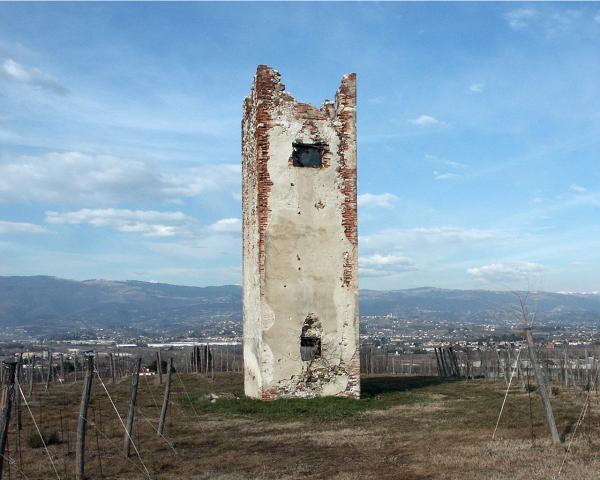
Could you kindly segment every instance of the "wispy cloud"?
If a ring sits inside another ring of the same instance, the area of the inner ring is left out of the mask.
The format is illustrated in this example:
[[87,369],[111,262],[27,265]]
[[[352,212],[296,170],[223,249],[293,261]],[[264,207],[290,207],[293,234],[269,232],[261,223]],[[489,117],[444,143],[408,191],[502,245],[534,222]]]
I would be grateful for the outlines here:
[[462,170],[467,169],[468,165],[464,163],[446,159],[440,156],[429,154],[425,154],[424,159],[428,162],[433,164],[439,166],[449,167],[453,169],[458,169]]
[[440,121],[436,118],[432,116],[424,114],[423,114],[418,117],[413,119],[408,120],[411,124],[423,127],[428,127],[436,125],[440,123]]
[[394,250],[409,251],[437,248],[442,250],[453,245],[462,246],[481,242],[508,238],[506,234],[490,230],[457,228],[453,227],[430,227],[428,228],[394,229],[383,229],[368,235],[361,236],[360,243],[362,249],[373,253],[377,252]]
[[27,67],[17,62],[10,58],[3,61],[0,65],[0,75],[12,81],[19,83],[26,84],[42,88],[57,94],[64,95],[69,92],[67,88],[51,76],[36,68]]
[[530,8],[517,8],[506,13],[505,18],[511,28],[516,29],[522,29],[528,26],[532,19],[536,18],[538,14],[537,10]]
[[600,12],[598,12],[594,17],[594,21],[597,23],[600,23]]
[[449,172],[445,172],[435,171],[433,172],[434,180],[448,180],[460,178],[461,176],[460,174]]
[[365,193],[358,196],[358,203],[359,207],[368,208],[392,208],[394,204],[398,199],[398,197],[391,193],[373,194],[369,193]]
[[135,233],[151,237],[169,237],[188,233],[188,229],[191,219],[181,212],[170,212],[148,211],[121,209],[82,209],[77,211],[58,213],[60,212],[46,211],[46,222],[52,224],[87,224],[97,227],[109,228],[126,233]]
[[176,169],[160,168],[143,160],[129,159],[106,155],[93,155],[76,152],[55,152],[37,156],[0,157],[0,201],[11,202],[49,202],[71,204],[115,204],[123,201],[156,200],[178,201],[184,198],[194,197],[211,192],[239,190],[240,166],[235,164],[213,164]]
[[570,190],[576,193],[586,193],[588,190],[584,187],[576,184],[572,184],[570,187]]
[[13,142],[21,140],[21,137],[17,134],[13,132],[10,130],[4,128],[0,128],[0,141],[7,142]]
[[385,102],[385,98],[382,96],[375,96],[368,99],[368,102],[375,105],[383,105]]
[[536,277],[546,272],[547,268],[539,263],[529,262],[512,262],[510,263],[496,263],[468,269],[467,273],[482,281],[492,283],[503,283],[526,280]]
[[239,218],[225,218],[219,220],[208,227],[210,231],[217,233],[221,233],[239,235],[241,234],[242,223]]
[[574,266],[581,266],[585,267],[594,265],[594,263],[588,260],[574,260],[576,261],[571,261],[570,264]]
[[417,269],[415,262],[411,259],[405,256],[396,254],[374,254],[366,256],[359,256],[359,274],[366,277],[376,277],[387,276],[409,271],[413,271]]
[[0,220],[0,234],[43,234],[50,233],[50,231],[44,227],[36,224],[19,222],[4,221]]
[[538,192],[533,198],[533,202],[541,206],[535,212],[536,215],[544,214],[545,215],[580,207],[589,207],[596,208],[600,207],[600,191],[594,191],[577,184],[572,184],[566,192],[551,198],[542,197]]
[[[584,16],[582,10],[575,8],[564,8],[563,4],[563,8],[559,7],[531,8],[527,7],[514,9],[506,13],[504,16],[509,26],[516,30],[520,30],[531,27],[535,27],[539,29],[548,36],[552,36],[557,33],[570,31],[577,27],[585,28],[585,23],[589,22],[589,17]],[[596,21],[596,17],[593,17],[593,21]]]
[[484,84],[482,83],[474,83],[469,86],[469,91],[473,93],[482,93],[484,90]]

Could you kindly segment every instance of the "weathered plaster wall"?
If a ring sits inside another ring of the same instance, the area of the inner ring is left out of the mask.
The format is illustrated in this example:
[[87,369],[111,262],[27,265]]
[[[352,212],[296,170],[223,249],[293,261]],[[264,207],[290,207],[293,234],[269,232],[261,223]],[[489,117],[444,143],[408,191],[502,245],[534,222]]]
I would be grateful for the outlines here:
[[[259,66],[251,94],[245,101],[242,128],[243,154],[244,334],[245,390],[248,396],[265,399],[289,396],[343,395],[359,397],[359,353],[357,259],[355,91],[355,74],[343,78],[334,103],[325,102],[320,109],[297,102],[286,92],[277,72],[267,66]],[[321,357],[303,362],[300,353],[300,335],[307,316],[317,317],[321,339]],[[296,167],[291,164],[293,142],[326,144],[322,168]]]

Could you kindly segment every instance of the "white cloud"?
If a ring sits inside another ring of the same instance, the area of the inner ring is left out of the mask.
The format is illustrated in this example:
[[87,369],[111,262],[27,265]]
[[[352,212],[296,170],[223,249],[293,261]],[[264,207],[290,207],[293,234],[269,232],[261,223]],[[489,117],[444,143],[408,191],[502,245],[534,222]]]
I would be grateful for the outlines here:
[[464,170],[468,168],[468,165],[464,163],[450,160],[439,156],[429,154],[425,154],[424,159],[428,162],[439,166],[448,167],[451,169],[460,170]]
[[418,117],[414,119],[409,120],[410,123],[423,127],[427,127],[435,125],[440,123],[440,121],[434,117],[429,115],[428,115],[423,114]]
[[551,202],[547,202],[546,212],[560,211],[580,207],[600,207],[600,191],[591,191],[584,187],[577,185],[571,185],[569,191],[567,193],[556,196]]
[[467,270],[469,274],[482,281],[493,283],[498,282],[510,282],[522,280],[527,280],[533,277],[536,277],[546,272],[546,267],[538,263],[528,262],[513,262],[509,263],[496,263],[475,268],[471,268]]
[[484,90],[484,84],[482,83],[474,83],[469,86],[469,91],[473,93],[482,93]]
[[422,252],[426,250],[447,253],[450,248],[501,239],[506,239],[507,235],[502,233],[489,230],[456,228],[452,227],[433,227],[431,228],[393,229],[384,229],[368,235],[361,236],[359,241],[363,252],[399,251]]
[[528,26],[530,21],[536,17],[537,17],[538,13],[535,9],[527,8],[518,8],[510,11],[505,14],[505,18],[511,28],[516,29],[522,29]]
[[409,271],[413,271],[417,269],[413,260],[403,255],[391,254],[384,255],[378,254],[372,254],[374,255],[362,256],[359,257],[359,274],[366,277],[376,277],[393,275],[394,274]]
[[242,223],[239,218],[225,218],[221,219],[209,226],[209,230],[216,233],[226,233],[238,235],[241,234]]
[[576,193],[586,193],[587,191],[588,190],[584,187],[576,184],[572,184],[570,187],[570,190]]
[[374,194],[369,193],[365,193],[358,196],[358,203],[359,207],[372,208],[392,208],[394,203],[399,198],[395,195],[390,193]]
[[22,139],[21,138],[21,137],[12,131],[4,128],[0,128],[0,141],[5,142],[16,142]]
[[61,84],[54,78],[36,68],[27,67],[18,63],[12,59],[8,58],[0,64],[0,75],[4,76],[4,77],[16,82],[40,87],[57,94],[64,95],[68,93],[68,89]]
[[588,20],[584,16],[582,10],[570,8],[555,8],[551,7],[538,10],[526,7],[512,10],[506,13],[504,17],[510,27],[516,30],[534,27],[548,36],[552,36],[562,32],[567,32],[575,28],[584,28],[583,19]]
[[583,13],[579,10],[573,9],[568,9],[564,10],[559,10],[550,15],[547,21],[547,34],[553,34],[560,31],[567,31],[577,22],[581,19]]
[[382,96],[376,96],[368,99],[368,102],[375,105],[381,105],[385,103],[385,98]]
[[47,229],[39,225],[28,223],[16,222],[4,221],[0,220],[0,234],[20,234],[24,233],[33,234],[42,234],[51,233]]
[[556,205],[558,209],[574,207],[582,206],[589,207],[600,207],[600,192],[587,191],[574,193],[571,198],[563,199],[559,201]]
[[590,266],[594,265],[594,263],[590,261],[578,260],[576,260],[569,263],[574,266]]
[[446,160],[444,158],[443,163],[446,165],[455,168],[460,169],[464,169],[468,167],[468,165],[464,163],[454,161]]
[[177,235],[183,235],[189,233],[189,226],[192,220],[181,212],[166,212],[120,209],[89,209],[85,208],[77,211],[60,213],[50,211],[46,212],[46,222],[53,224],[87,224],[97,227],[104,227],[127,233],[135,233],[151,237],[169,237]]
[[106,155],[93,155],[76,152],[56,152],[36,156],[0,157],[0,201],[11,202],[48,202],[74,204],[116,204],[124,201],[155,200],[177,201],[187,197],[194,197],[210,192],[239,190],[240,166],[236,164],[213,164],[185,168],[166,170],[141,160],[129,159]]
[[434,180],[449,180],[459,178],[462,176],[459,174],[448,172],[443,172],[435,171],[433,172]]

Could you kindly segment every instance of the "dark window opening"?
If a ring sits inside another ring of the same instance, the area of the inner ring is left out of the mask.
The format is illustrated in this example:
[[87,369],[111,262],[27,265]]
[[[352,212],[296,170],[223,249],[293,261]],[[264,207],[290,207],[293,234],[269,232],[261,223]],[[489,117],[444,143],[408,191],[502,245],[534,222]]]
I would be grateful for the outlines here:
[[323,162],[322,157],[325,146],[322,144],[313,144],[293,143],[292,162],[293,166],[298,167],[306,167],[319,168],[323,166]]
[[302,361],[309,361],[320,358],[321,354],[321,339],[317,337],[308,337],[302,336],[300,344],[301,356]]

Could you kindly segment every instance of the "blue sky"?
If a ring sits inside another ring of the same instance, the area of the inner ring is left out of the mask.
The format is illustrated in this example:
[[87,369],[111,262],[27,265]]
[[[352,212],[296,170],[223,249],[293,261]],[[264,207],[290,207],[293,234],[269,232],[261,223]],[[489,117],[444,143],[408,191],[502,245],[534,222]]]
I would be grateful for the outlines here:
[[358,77],[359,210],[361,287],[383,289],[431,286],[450,288],[532,288],[559,291],[600,291],[600,3],[300,3],[64,4],[0,3],[0,275],[46,274],[69,278],[138,279],[200,286],[240,282],[240,127],[242,99],[249,91],[257,64],[266,63],[279,70],[288,89],[299,100],[318,104],[332,98],[343,74],[354,71]]

